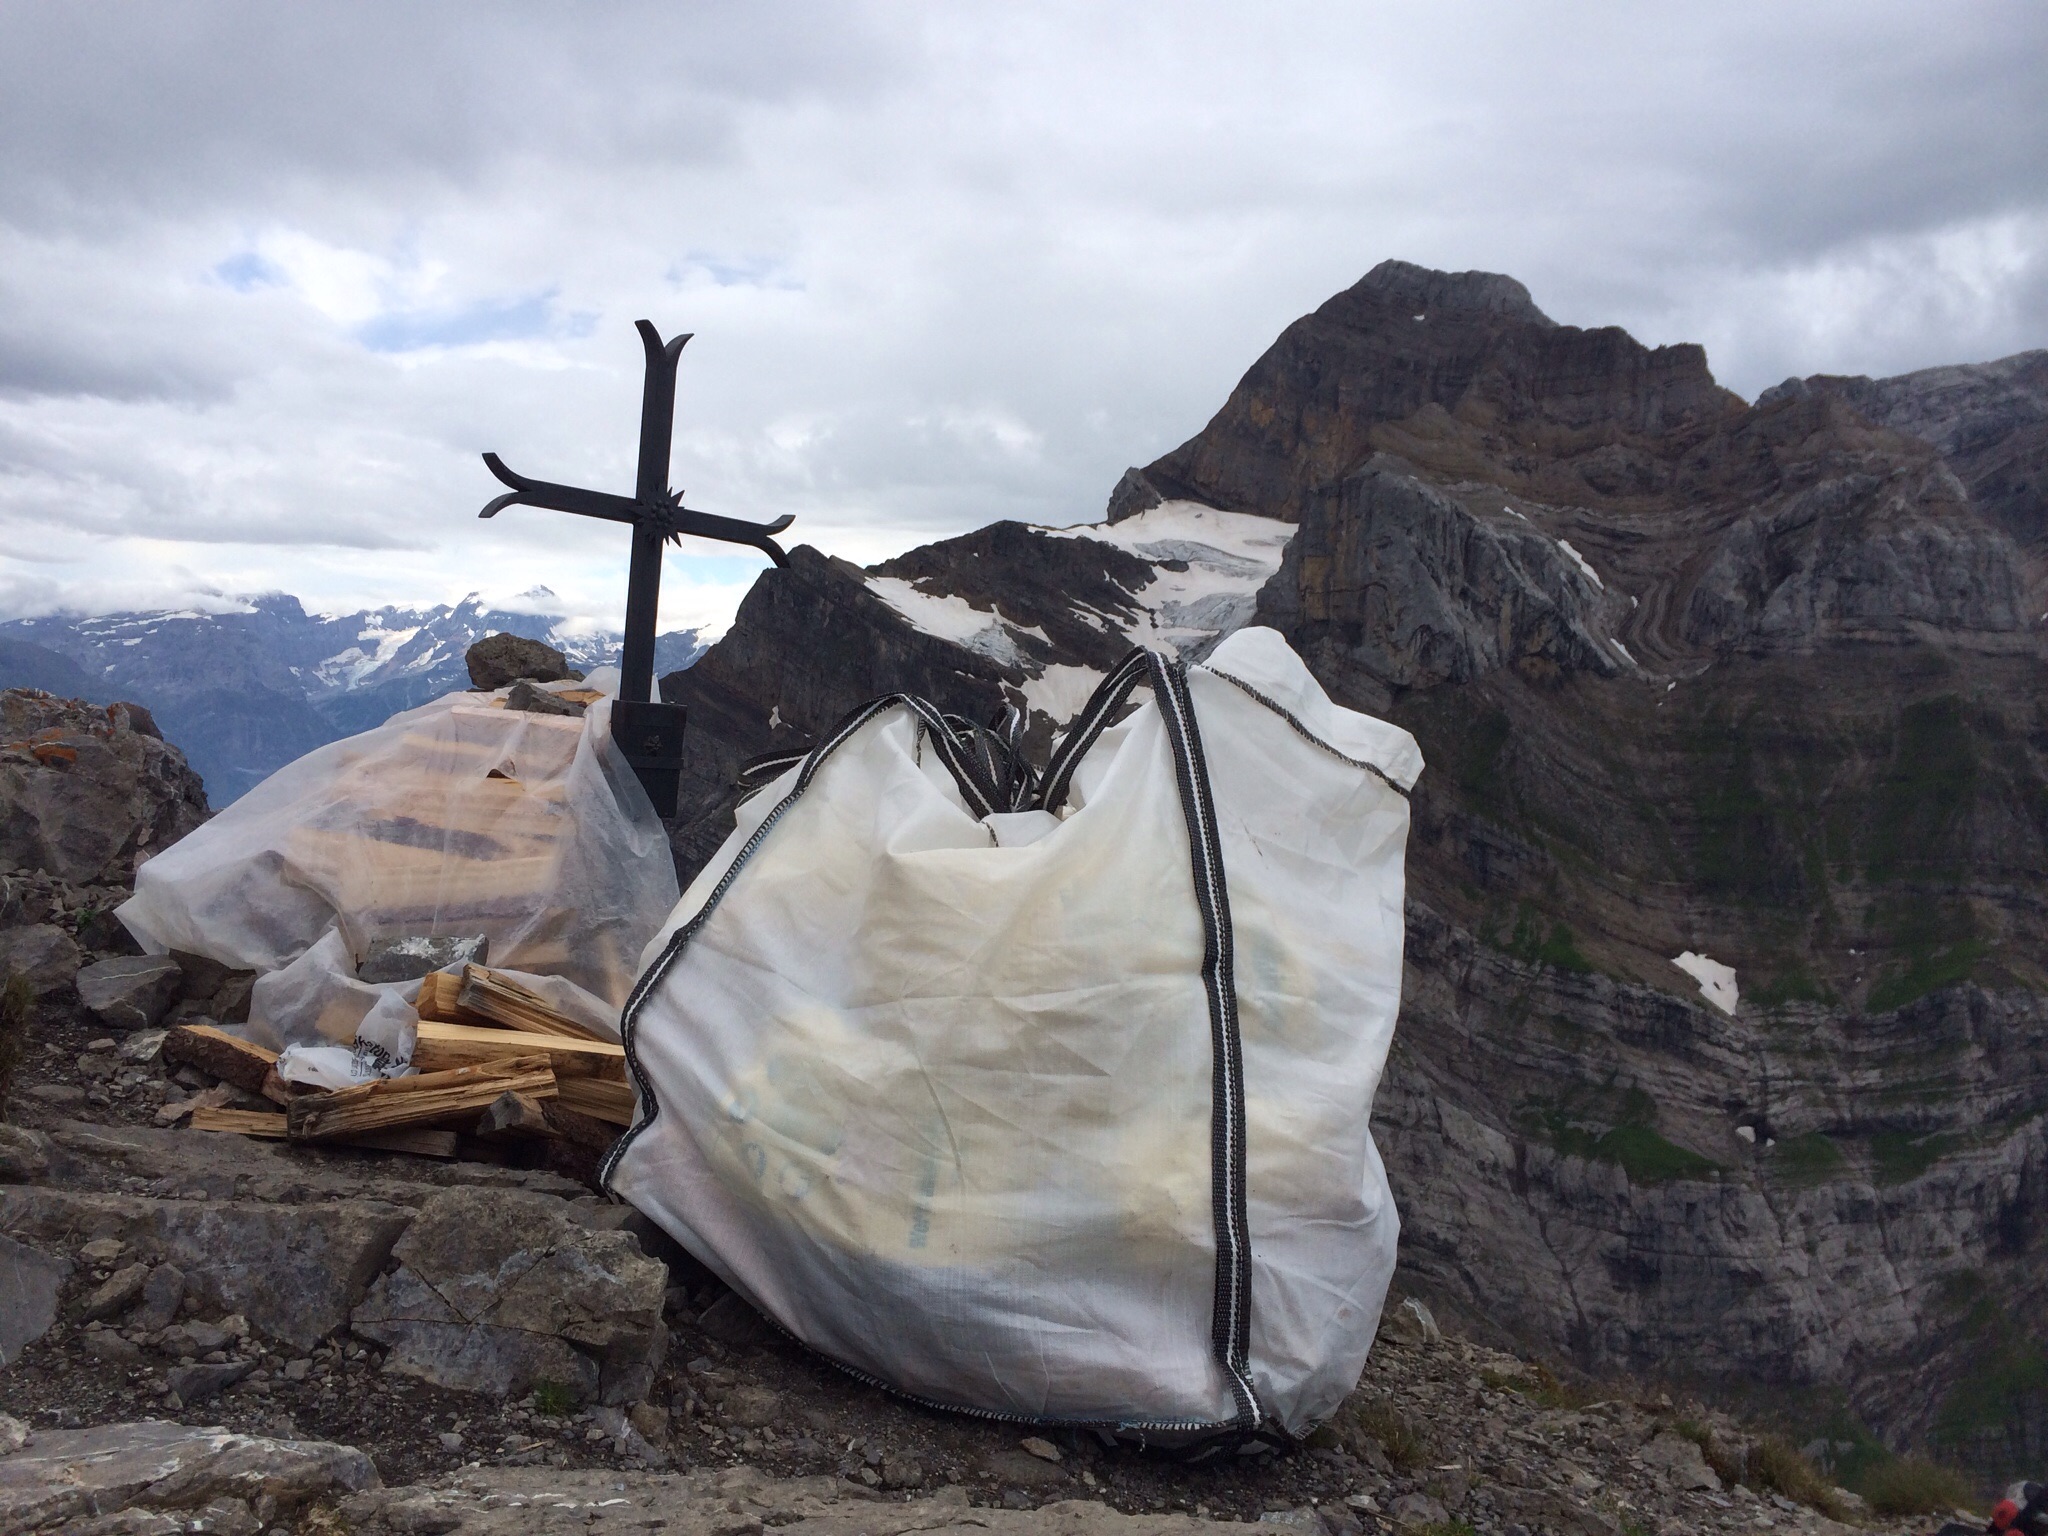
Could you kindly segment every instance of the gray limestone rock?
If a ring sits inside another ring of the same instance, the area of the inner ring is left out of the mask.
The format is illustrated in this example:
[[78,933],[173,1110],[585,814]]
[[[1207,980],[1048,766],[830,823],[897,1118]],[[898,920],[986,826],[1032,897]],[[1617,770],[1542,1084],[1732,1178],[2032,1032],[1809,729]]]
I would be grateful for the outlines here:
[[143,1289],[141,1306],[133,1319],[134,1326],[150,1332],[165,1328],[174,1320],[182,1303],[185,1289],[185,1276],[175,1264],[165,1263],[153,1267]]
[[487,936],[419,936],[372,939],[356,971],[359,981],[376,984],[417,980],[432,972],[467,963],[486,964],[490,945]]
[[8,972],[17,972],[25,977],[32,992],[40,997],[71,984],[83,960],[83,955],[70,935],[53,924],[35,924],[28,926],[0,929],[0,979]]
[[0,1123],[0,1183],[22,1183],[38,1181],[49,1171],[51,1145],[48,1137],[40,1132]]
[[14,1362],[26,1346],[42,1336],[57,1321],[60,1294],[74,1267],[70,1261],[0,1234],[0,1370]]
[[1613,645],[1612,627],[1629,609],[1560,541],[1506,511],[1481,511],[1415,477],[1397,460],[1379,455],[1333,490],[1307,501],[1279,572],[1259,594],[1257,620],[1286,633],[1314,670],[1364,673],[1386,690],[1469,682],[1509,665],[1539,677],[1581,672],[1608,678],[1627,669],[1626,656]]
[[74,885],[127,878],[137,854],[158,851],[200,824],[208,813],[203,787],[180,751],[161,740],[145,712],[123,703],[103,707],[26,690],[0,692],[0,743],[17,743],[0,750],[0,860],[47,872]]
[[150,1273],[149,1265],[139,1263],[127,1265],[116,1271],[90,1293],[81,1305],[79,1315],[83,1321],[96,1321],[112,1318],[125,1311],[141,1298]]
[[1673,1431],[1666,1430],[1657,1434],[1637,1454],[1646,1465],[1660,1469],[1673,1487],[1683,1490],[1721,1492],[1722,1480],[1707,1464],[1702,1449],[1696,1442]]
[[524,678],[513,684],[506,697],[506,708],[510,710],[557,716],[581,716],[585,711],[585,705],[579,702],[562,698]]
[[482,690],[500,689],[523,678],[545,683],[581,678],[582,674],[570,668],[563,653],[540,641],[506,633],[486,636],[469,647],[465,659],[473,687]]
[[311,1502],[340,1499],[380,1485],[374,1465],[360,1449],[323,1442],[278,1440],[154,1421],[73,1430],[40,1431],[26,1447],[0,1460],[0,1531],[27,1533],[66,1527],[130,1509],[164,1512],[203,1511],[223,1499],[267,1507],[285,1516]]
[[188,1406],[214,1396],[248,1376],[256,1368],[254,1361],[231,1361],[219,1363],[201,1363],[173,1367],[166,1372],[166,1379],[174,1392]]
[[66,1248],[85,1235],[121,1235],[132,1250],[165,1259],[144,1289],[145,1308],[155,1317],[158,1285],[171,1308],[169,1270],[182,1278],[182,1292],[198,1299],[208,1311],[241,1314],[257,1334],[307,1349],[344,1324],[410,1219],[408,1210],[372,1200],[339,1200],[303,1206],[234,1200],[163,1200],[32,1187],[0,1186],[0,1231]]
[[167,956],[123,956],[96,962],[78,971],[76,982],[81,1003],[105,1025],[122,1030],[143,1030],[155,1027],[176,1001],[184,976],[177,962]]
[[350,1319],[354,1333],[389,1346],[386,1367],[451,1387],[510,1396],[546,1378],[608,1404],[631,1403],[646,1395],[666,1343],[663,1303],[667,1272],[624,1233],[593,1231],[572,1220],[566,1201],[512,1191],[451,1191],[431,1198],[392,1251],[401,1267],[380,1279]]

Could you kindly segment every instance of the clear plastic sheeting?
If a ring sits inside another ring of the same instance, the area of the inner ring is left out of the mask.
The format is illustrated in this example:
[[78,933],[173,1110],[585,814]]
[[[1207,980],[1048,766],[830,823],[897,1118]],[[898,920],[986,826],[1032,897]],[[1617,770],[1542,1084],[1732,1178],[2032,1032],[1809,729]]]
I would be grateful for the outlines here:
[[184,949],[260,973],[251,1007],[251,1032],[275,1045],[355,1045],[359,1034],[399,1063],[410,1056],[414,983],[370,986],[355,979],[355,967],[373,939],[485,934],[491,963],[550,991],[567,1012],[609,1029],[636,975],[639,951],[673,906],[678,891],[664,828],[610,736],[610,699],[572,683],[550,687],[591,701],[582,717],[507,710],[503,693],[454,693],[296,760],[144,866],[119,917],[149,952]]
[[[1422,761],[1407,732],[1335,705],[1273,630],[1241,629],[1198,668],[1137,652],[1082,712],[1031,807],[977,817],[914,700],[881,701],[743,806],[736,829],[657,935],[623,1028],[642,1113],[607,1169],[607,1181],[782,1326],[840,1363],[922,1400],[1029,1422],[1092,1424],[1183,1441],[1306,1429],[1336,1408],[1364,1366],[1393,1267],[1398,1219],[1367,1123],[1400,1003],[1407,798]],[[1138,707],[1115,726],[1118,681]]]

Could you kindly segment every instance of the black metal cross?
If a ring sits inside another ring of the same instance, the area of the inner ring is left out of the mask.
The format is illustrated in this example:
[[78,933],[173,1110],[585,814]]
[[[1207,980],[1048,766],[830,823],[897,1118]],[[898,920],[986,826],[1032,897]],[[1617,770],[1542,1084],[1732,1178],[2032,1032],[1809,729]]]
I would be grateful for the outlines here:
[[789,514],[763,525],[685,509],[680,493],[667,485],[673,424],[677,365],[689,333],[664,342],[653,325],[645,319],[635,322],[645,350],[645,371],[636,492],[632,498],[528,479],[511,471],[494,452],[482,455],[494,476],[513,490],[490,501],[478,515],[488,519],[508,506],[522,504],[626,523],[633,527],[619,695],[613,707],[612,726],[614,738],[663,818],[675,814],[685,714],[683,706],[653,701],[653,665],[663,545],[687,535],[760,548],[782,567],[789,562],[772,537],[794,522]]

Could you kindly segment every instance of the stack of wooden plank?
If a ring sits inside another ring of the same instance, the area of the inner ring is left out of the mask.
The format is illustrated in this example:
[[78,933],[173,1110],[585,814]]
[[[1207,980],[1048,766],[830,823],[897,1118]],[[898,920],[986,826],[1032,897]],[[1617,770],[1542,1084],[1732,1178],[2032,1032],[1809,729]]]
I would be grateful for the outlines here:
[[623,1049],[549,1006],[544,999],[512,978],[478,965],[468,965],[461,974],[434,973],[423,980],[417,1007],[420,1019],[411,1076],[375,1080],[334,1092],[282,1082],[275,1069],[276,1054],[209,1026],[182,1026],[166,1036],[164,1055],[279,1104],[279,1111],[196,1109],[191,1118],[193,1129],[454,1157],[469,1139],[490,1143],[535,1139],[561,1140],[602,1151],[632,1119],[635,1099],[626,1077]]

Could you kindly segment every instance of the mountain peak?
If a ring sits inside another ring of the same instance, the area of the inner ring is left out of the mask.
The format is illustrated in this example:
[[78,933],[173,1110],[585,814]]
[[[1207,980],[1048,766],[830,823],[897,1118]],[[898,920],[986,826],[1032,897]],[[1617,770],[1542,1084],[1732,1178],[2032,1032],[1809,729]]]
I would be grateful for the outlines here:
[[1413,313],[1486,317],[1551,327],[1556,324],[1536,306],[1527,288],[1520,281],[1503,274],[1474,271],[1450,273],[1391,258],[1379,263],[1348,291],[1330,302],[1334,304],[1356,296],[1369,295],[1390,307]]

